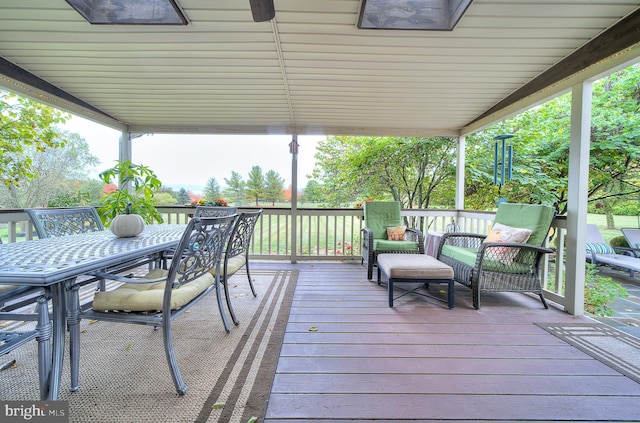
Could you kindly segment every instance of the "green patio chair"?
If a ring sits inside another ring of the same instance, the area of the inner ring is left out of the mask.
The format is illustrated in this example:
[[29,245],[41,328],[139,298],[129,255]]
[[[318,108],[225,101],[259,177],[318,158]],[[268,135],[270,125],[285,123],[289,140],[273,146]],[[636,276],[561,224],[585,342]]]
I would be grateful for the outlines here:
[[549,308],[543,295],[540,271],[540,262],[545,253],[553,253],[552,249],[542,247],[548,235],[554,212],[552,207],[541,205],[505,203],[499,205],[491,232],[487,235],[468,233],[447,233],[443,235],[437,253],[438,260],[451,266],[454,270],[454,280],[472,289],[473,305],[475,309],[480,309],[480,292],[526,292],[538,294],[545,308]]
[[[362,254],[361,263],[367,267],[367,277],[370,281],[373,276],[373,267],[377,265],[377,255],[384,253],[397,253],[424,254],[424,236],[419,229],[406,227],[401,216],[401,202],[391,201],[389,202],[364,202],[364,226],[361,230]],[[391,238],[395,237],[399,239],[389,239],[391,234]]]

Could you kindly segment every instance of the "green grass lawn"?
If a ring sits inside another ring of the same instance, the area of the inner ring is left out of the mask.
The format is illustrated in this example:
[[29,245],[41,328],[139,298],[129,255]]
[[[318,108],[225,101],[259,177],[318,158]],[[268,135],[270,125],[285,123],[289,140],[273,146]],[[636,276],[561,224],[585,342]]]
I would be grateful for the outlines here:
[[605,215],[595,214],[588,214],[587,221],[588,223],[597,225],[605,241],[609,242],[613,237],[622,236],[621,228],[639,228],[639,216],[614,216],[615,229],[606,229],[606,220]]

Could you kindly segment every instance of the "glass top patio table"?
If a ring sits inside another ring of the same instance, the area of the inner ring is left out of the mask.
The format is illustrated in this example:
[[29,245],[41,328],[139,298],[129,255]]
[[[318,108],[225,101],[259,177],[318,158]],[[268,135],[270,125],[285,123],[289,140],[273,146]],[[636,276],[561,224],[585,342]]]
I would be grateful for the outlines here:
[[0,245],[0,283],[16,285],[40,286],[49,290],[53,307],[53,341],[52,356],[45,359],[49,374],[48,380],[47,399],[58,399],[63,361],[66,305],[65,300],[65,290],[77,277],[94,271],[114,269],[127,263],[169,250],[177,245],[187,225],[162,225],[147,225],[139,236],[128,238],[118,238],[109,231],[102,231]]

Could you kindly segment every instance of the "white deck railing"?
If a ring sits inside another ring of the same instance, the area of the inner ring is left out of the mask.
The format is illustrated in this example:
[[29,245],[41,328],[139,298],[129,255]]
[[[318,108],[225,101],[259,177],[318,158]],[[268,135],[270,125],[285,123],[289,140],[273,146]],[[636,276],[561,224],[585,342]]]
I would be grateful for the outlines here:
[[[360,232],[363,222],[363,209],[344,209],[306,208],[294,210],[287,208],[264,208],[263,213],[255,228],[253,241],[251,245],[251,257],[256,259],[296,261],[309,260],[359,261],[361,257]],[[423,233],[436,232],[445,232],[454,228],[459,231],[487,234],[495,213],[463,210],[445,210],[405,209],[402,213],[408,220],[409,226],[421,229]],[[557,254],[546,256],[544,264],[548,278],[545,284],[547,291],[546,296],[557,303],[564,304],[564,276],[563,267],[554,264],[564,262],[564,236],[566,232],[566,221],[563,217],[554,219],[552,227],[557,247]],[[2,242],[16,242],[33,239],[35,234],[26,214],[22,209],[0,209],[0,234],[4,234],[3,228],[7,228],[7,234],[2,236]],[[186,206],[167,206],[158,208],[167,223],[186,223],[193,215],[196,208]]]

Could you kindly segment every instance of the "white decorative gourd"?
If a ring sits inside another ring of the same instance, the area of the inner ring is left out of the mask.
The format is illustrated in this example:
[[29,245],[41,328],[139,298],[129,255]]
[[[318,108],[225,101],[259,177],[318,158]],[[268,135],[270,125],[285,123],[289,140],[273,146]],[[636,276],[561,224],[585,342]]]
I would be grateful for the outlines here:
[[109,227],[112,233],[118,237],[126,238],[127,237],[134,237],[140,234],[144,230],[145,224],[143,219],[139,214],[130,214],[131,202],[126,207],[124,215],[119,215],[114,217]]

